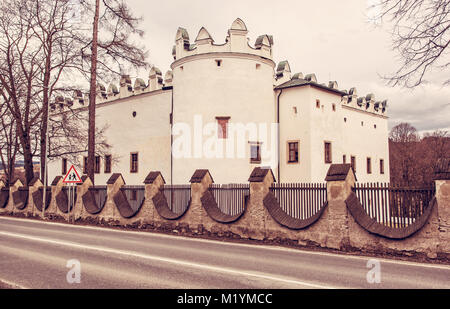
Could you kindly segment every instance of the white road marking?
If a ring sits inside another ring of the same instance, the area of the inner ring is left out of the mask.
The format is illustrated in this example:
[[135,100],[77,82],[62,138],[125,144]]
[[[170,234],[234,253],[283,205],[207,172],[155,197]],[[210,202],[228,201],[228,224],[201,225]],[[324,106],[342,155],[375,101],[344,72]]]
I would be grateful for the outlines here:
[[439,264],[428,264],[416,262],[410,262],[399,260],[392,260],[384,258],[380,258],[371,256],[360,256],[314,251],[310,251],[299,249],[295,249],[276,246],[269,246],[250,244],[235,243],[226,241],[221,241],[173,235],[168,235],[146,231],[127,231],[103,227],[74,225],[63,223],[43,221],[32,219],[26,219],[0,216],[0,220],[4,219],[14,221],[28,222],[32,221],[33,223],[59,226],[69,228],[76,228],[101,231],[104,232],[109,232],[129,234],[150,237],[154,237],[176,239],[181,239],[193,242],[212,243],[230,246],[253,248],[253,249],[258,248],[266,250],[281,251],[301,254],[305,254],[322,256],[326,256],[345,259],[354,259],[366,261],[369,259],[377,259],[385,263],[397,264],[409,266],[432,268],[450,270],[450,266]]
[[18,238],[58,245],[71,247],[80,249],[84,249],[109,253],[113,254],[130,256],[150,260],[169,263],[189,267],[218,272],[226,273],[230,274],[257,278],[304,286],[312,288],[327,289],[334,289],[335,287],[316,284],[296,280],[256,273],[247,272],[239,270],[228,268],[219,267],[183,261],[181,260],[166,258],[129,251],[113,249],[98,246],[84,245],[76,243],[56,240],[47,238],[43,238],[6,232],[0,232],[1,235]]
[[11,282],[4,279],[0,278],[0,283],[6,284],[7,285],[14,289],[28,289],[28,288],[18,284],[14,283]]

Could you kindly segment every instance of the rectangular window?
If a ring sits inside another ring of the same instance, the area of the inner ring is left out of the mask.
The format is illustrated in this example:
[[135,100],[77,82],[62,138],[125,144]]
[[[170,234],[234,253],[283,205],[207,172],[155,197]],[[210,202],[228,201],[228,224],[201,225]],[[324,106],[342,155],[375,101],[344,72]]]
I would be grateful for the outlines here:
[[98,174],[100,173],[100,156],[95,156],[94,172]]
[[130,158],[130,172],[133,173],[137,173],[138,171],[138,153],[131,153]]
[[62,160],[62,175],[66,175],[67,173],[67,160],[68,159],[64,158]]
[[107,173],[111,173],[111,166],[112,156],[110,155],[105,155],[105,161],[104,172]]
[[368,157],[367,160],[367,174],[371,174],[372,173],[371,162],[371,158]]
[[380,174],[384,174],[384,160],[382,159],[380,159]]
[[250,163],[255,164],[261,163],[261,153],[260,144],[258,143],[251,143],[250,146]]
[[83,174],[87,174],[88,158],[89,157],[84,157],[83,160]]
[[351,165],[353,169],[353,170],[356,174],[356,158],[355,156],[351,156]]
[[288,163],[298,163],[299,161],[299,142],[288,142]]
[[228,124],[230,117],[216,117],[216,118],[218,125],[218,138],[221,139],[227,139],[227,134]]
[[324,142],[324,160],[326,164],[331,163],[332,163],[332,151],[331,142]]
[[343,155],[343,164],[346,164],[346,155]]
[[320,108],[320,100],[318,99],[316,99],[316,108]]

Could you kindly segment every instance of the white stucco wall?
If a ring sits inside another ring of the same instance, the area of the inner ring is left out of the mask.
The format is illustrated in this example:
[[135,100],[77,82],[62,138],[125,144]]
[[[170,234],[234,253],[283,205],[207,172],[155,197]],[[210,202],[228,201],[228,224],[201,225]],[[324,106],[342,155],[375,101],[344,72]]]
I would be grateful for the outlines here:
[[[246,182],[253,168],[260,164],[250,164],[249,141],[263,142],[263,147],[270,146],[270,138],[262,136],[253,139],[246,134],[244,145],[246,153],[244,158],[239,157],[236,144],[232,159],[225,155],[221,158],[208,158],[197,146],[201,143],[196,143],[194,135],[199,136],[194,123],[196,118],[202,120],[203,126],[210,122],[217,129],[216,117],[230,117],[229,126],[240,124],[245,126],[249,124],[258,126],[262,123],[268,127],[275,122],[273,82],[273,63],[256,56],[228,53],[216,53],[192,57],[183,61],[178,61],[172,66],[174,75],[173,81],[174,89],[174,126],[184,123],[192,130],[192,157],[174,158],[174,183],[187,183],[196,169],[209,169],[216,183],[239,183]],[[217,136],[217,132],[203,136],[203,141],[212,136]],[[222,60],[221,66],[217,66],[216,60]],[[233,137],[229,136],[229,140]]]
[[[127,184],[134,185],[142,184],[148,173],[154,169],[162,172],[166,181],[170,182],[170,128],[171,90],[159,90],[105,103],[98,104],[96,111],[96,120],[98,129],[107,126],[105,134],[106,140],[112,147],[109,151],[113,158],[112,173],[104,173],[104,158],[101,159],[100,173],[95,175],[95,185],[104,185],[113,173],[122,173]],[[56,159],[49,164],[49,181],[61,174],[61,159]],[[139,158],[138,173],[130,173],[130,152],[139,152]],[[83,171],[82,157],[88,154],[82,154],[77,169],[80,175]],[[131,116],[136,111],[136,117]],[[71,163],[69,161],[68,169]]]

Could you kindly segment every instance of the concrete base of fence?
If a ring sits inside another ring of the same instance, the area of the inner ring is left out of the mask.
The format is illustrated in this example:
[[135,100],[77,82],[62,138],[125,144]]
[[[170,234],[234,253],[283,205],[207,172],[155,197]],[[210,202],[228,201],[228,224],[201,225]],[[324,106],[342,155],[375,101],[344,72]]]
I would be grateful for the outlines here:
[[423,228],[411,236],[405,239],[397,240],[385,238],[368,232],[357,223],[352,216],[349,216],[347,225],[349,232],[350,247],[359,249],[366,252],[377,253],[382,253],[408,256],[418,254],[423,254],[430,258],[436,258],[439,250],[439,235],[438,228],[439,226],[438,211],[437,207],[434,207],[428,221]]

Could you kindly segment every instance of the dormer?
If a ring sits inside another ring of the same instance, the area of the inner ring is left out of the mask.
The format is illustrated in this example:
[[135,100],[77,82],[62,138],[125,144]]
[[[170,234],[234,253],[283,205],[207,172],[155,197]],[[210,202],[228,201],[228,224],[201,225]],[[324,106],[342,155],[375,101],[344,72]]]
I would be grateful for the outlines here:
[[239,18],[237,18],[232,24],[230,29],[228,31],[228,35],[230,43],[231,51],[234,52],[244,52],[247,50],[248,44],[247,36],[248,32],[247,28],[244,22]]
[[276,81],[276,86],[280,85],[286,82],[291,80],[291,70],[288,61],[282,61],[278,64],[275,77]]
[[174,57],[179,58],[183,57],[182,56],[184,51],[189,51],[190,47],[190,41],[188,33],[186,29],[181,27],[179,27],[176,34],[175,43],[175,53]]
[[271,55],[272,48],[273,42],[273,36],[265,35],[261,35],[256,39],[255,46],[256,49],[259,49],[267,52]]
[[107,96],[106,91],[106,89],[104,85],[98,82],[96,90],[97,98],[101,99],[102,100],[106,100]]
[[338,85],[337,81],[329,81],[328,87],[332,89],[336,89],[336,90],[338,89]]
[[161,72],[157,67],[153,66],[149,74],[149,90],[152,91],[162,89],[163,85],[162,73]]
[[310,82],[312,82],[317,83],[317,79],[315,73],[309,73],[311,74],[307,74],[304,79]]
[[121,79],[120,80],[120,98],[122,98],[130,96],[132,94],[133,90],[131,82],[131,79],[129,75],[122,75]]
[[297,72],[299,73],[295,73],[292,77],[292,80],[304,79],[304,76],[302,72]]
[[354,104],[355,107],[357,103],[357,89],[354,87],[353,87],[349,90],[348,97],[348,101],[349,105],[350,103]]
[[357,105],[360,107],[365,107],[366,103],[366,101],[365,97],[359,97],[357,100]]
[[208,31],[203,27],[199,30],[199,32],[195,40],[195,44],[197,45],[201,45],[208,44],[210,45],[215,42],[214,41]]
[[172,86],[173,78],[173,72],[170,70],[168,70],[165,75],[164,78],[164,86],[166,87],[170,87]]
[[110,85],[108,87],[107,96],[111,98],[119,94],[119,91],[116,85],[112,83],[110,83]]
[[366,95],[366,109],[370,109],[369,108],[373,110],[373,109],[375,102],[375,97],[373,93],[371,93]]
[[134,92],[137,94],[143,92],[147,87],[144,80],[140,78],[138,78],[135,80],[134,87]]
[[80,90],[74,90],[73,95],[73,99],[75,107],[81,107],[85,106],[85,102],[82,91]]

